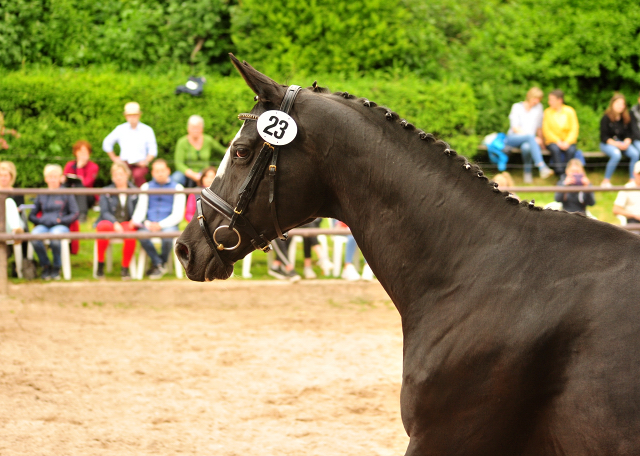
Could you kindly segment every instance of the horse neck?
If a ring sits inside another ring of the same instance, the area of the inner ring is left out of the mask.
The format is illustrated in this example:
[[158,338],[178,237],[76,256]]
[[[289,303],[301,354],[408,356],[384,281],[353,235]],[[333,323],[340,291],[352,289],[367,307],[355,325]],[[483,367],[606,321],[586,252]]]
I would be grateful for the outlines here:
[[[505,230],[495,230],[506,211],[516,218],[519,209],[505,201],[505,195],[493,192],[486,179],[477,177],[479,168],[467,165],[463,157],[451,157],[444,154],[445,144],[436,143],[429,146],[417,139],[410,138],[402,143],[377,142],[373,147],[346,143],[344,149],[350,152],[339,155],[327,172],[335,189],[336,209],[334,215],[349,225],[357,242],[376,275],[402,314],[406,306],[421,299],[428,294],[456,286],[457,280],[464,280],[461,272],[463,263],[471,257],[486,254],[487,248],[495,249],[508,234]],[[518,242],[516,233],[513,241]]]

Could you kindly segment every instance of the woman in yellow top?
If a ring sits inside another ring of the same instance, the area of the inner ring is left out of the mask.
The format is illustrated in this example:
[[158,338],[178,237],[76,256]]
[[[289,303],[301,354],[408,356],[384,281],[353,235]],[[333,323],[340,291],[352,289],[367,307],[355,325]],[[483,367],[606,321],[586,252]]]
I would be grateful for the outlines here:
[[548,98],[549,107],[544,112],[542,129],[545,142],[547,148],[550,152],[553,160],[553,167],[557,175],[563,175],[566,163],[574,157],[577,151],[576,145],[579,132],[579,125],[576,113],[574,109],[564,104],[564,95],[563,91],[557,89],[549,93]]
[[204,129],[204,121],[202,117],[198,115],[193,115],[188,118],[187,130],[188,134],[177,141],[175,152],[175,163],[176,171],[172,174],[171,179],[175,182],[179,183],[185,187],[196,187],[201,177],[201,171],[210,166],[213,159],[221,160],[226,152],[226,148],[210,136],[203,133]]

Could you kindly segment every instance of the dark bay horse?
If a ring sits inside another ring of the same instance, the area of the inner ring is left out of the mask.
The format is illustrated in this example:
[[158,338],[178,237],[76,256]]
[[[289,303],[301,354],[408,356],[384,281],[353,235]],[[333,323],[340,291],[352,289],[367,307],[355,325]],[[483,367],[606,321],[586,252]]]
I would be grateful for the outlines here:
[[[229,278],[233,263],[280,234],[317,217],[332,217],[348,223],[366,259],[401,314],[404,339],[403,386],[401,396],[402,419],[410,440],[406,455],[640,455],[640,238],[616,227],[573,214],[544,210],[498,191],[478,168],[429,134],[415,128],[392,111],[346,93],[331,94],[315,85],[299,91],[292,102],[288,89],[231,56],[233,62],[258,100],[232,143],[209,192],[203,191],[199,220],[193,219],[178,241],[176,251],[190,279],[199,281]],[[288,111],[298,128],[295,140],[279,148],[279,159],[259,134],[256,119],[268,110],[283,110],[283,99],[291,101]],[[241,209],[239,191],[249,186],[251,193]],[[240,242],[235,250],[217,250]],[[229,229],[234,210],[241,212]]]

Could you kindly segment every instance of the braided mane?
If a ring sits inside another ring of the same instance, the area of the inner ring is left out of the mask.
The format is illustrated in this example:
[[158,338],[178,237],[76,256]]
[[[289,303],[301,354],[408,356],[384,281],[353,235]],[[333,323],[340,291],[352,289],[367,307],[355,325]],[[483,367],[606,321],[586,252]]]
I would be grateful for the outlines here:
[[405,119],[400,117],[397,113],[366,98],[356,96],[347,92],[337,92],[331,93],[329,89],[325,87],[320,87],[315,80],[311,87],[307,88],[315,93],[324,94],[328,94],[352,101],[358,106],[363,106],[369,108],[373,108],[385,116],[386,120],[396,123],[406,130],[417,133],[421,140],[425,140],[429,143],[444,147],[444,154],[455,160],[473,175],[485,181],[493,192],[501,194],[508,203],[531,209],[542,210],[542,207],[536,207],[533,201],[529,202],[525,200],[521,201],[508,192],[500,190],[495,182],[491,181],[485,176],[483,171],[479,165],[469,162],[465,157],[458,155],[456,151],[450,147],[448,143],[435,137],[432,133],[428,133],[416,127]]

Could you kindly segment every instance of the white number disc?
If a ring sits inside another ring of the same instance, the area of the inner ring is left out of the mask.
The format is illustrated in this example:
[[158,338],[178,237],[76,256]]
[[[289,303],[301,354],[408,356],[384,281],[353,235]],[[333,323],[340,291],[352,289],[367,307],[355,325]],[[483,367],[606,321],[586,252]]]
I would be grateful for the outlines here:
[[297,124],[289,115],[282,111],[278,110],[270,110],[261,114],[257,121],[257,125],[258,131],[261,137],[270,144],[279,146],[288,144],[294,140],[297,134]]

